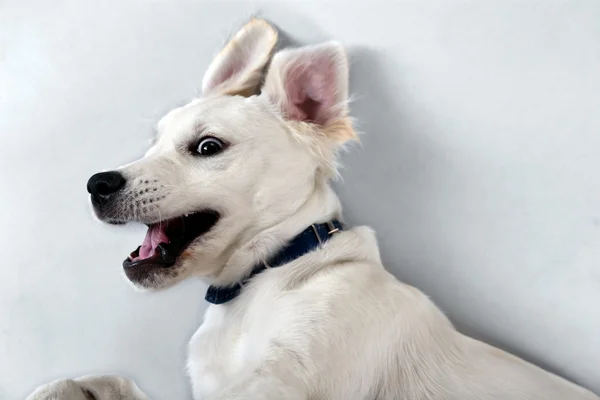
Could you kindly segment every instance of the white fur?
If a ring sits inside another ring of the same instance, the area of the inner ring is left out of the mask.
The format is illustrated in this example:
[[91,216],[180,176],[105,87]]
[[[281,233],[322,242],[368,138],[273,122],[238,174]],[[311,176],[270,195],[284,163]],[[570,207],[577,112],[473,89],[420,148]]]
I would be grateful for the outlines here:
[[[195,400],[279,400],[283,399],[386,400],[554,400],[599,399],[594,394],[502,351],[458,333],[441,311],[420,291],[396,280],[382,265],[374,233],[369,228],[359,227],[335,234],[323,247],[281,267],[258,274],[236,299],[222,305],[209,305],[204,321],[190,341],[188,369]],[[118,208],[103,220],[134,220],[151,223],[204,208],[217,209],[223,216],[214,228],[193,244],[174,268],[177,273],[151,277],[135,284],[149,288],[168,287],[184,278],[197,275],[211,284],[229,284],[241,280],[256,263],[263,260],[310,224],[341,217],[341,204],[327,182],[334,172],[335,153],[340,144],[355,137],[347,118],[347,60],[340,45],[333,43],[276,53],[260,95],[249,95],[259,83],[255,74],[268,63],[274,43],[272,29],[265,22],[253,22],[234,38],[234,42],[252,31],[251,47],[228,45],[204,78],[205,96],[169,113],[159,122],[157,141],[144,158],[121,169],[130,182]],[[113,377],[89,377],[81,380],[53,382],[37,390],[29,399],[82,399],[82,388],[93,391],[96,399],[147,399],[132,382]],[[197,158],[185,150],[202,135],[218,136],[230,145],[219,157]],[[301,118],[290,102],[307,94],[321,99],[330,106],[320,111],[319,125]],[[316,77],[308,86],[294,81],[286,72],[298,65],[306,65]],[[221,70],[228,60],[251,59],[230,79]],[[321,85],[320,75],[334,74],[333,86]],[[158,198],[148,205],[132,203],[137,192],[140,199]],[[250,97],[232,96],[236,91]]]

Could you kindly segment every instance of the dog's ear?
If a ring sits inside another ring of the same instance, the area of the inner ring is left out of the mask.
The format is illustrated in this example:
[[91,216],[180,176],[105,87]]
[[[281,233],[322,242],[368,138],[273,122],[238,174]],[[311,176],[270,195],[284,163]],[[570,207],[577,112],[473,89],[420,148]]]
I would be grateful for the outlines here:
[[302,47],[294,49],[281,51],[274,55],[263,89],[272,103],[276,105],[287,119],[316,125],[330,139],[339,144],[358,138],[347,115],[348,111],[348,59],[342,46],[336,42],[329,42],[319,45]]
[[203,94],[211,94],[216,93],[228,95],[237,95],[250,96],[258,93],[263,79],[265,67],[270,59],[274,48],[277,42],[277,31],[265,21],[260,19],[253,19],[242,27],[213,61],[204,76],[202,86]]

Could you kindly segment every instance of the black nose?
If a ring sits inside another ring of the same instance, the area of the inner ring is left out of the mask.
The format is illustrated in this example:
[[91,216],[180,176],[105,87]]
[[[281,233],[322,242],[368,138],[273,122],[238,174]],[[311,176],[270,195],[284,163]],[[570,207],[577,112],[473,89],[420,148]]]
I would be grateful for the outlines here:
[[120,172],[114,171],[110,171],[108,172],[103,172],[95,174],[88,180],[87,186],[87,190],[91,195],[92,202],[97,205],[104,205],[109,202],[120,189],[122,189],[126,182],[126,180]]

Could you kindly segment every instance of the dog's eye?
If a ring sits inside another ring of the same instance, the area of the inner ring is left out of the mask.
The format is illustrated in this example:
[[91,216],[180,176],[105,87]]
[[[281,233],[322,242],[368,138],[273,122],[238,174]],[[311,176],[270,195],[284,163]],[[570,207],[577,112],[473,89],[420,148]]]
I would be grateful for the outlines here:
[[207,137],[202,139],[199,144],[196,150],[198,154],[206,156],[212,155],[217,153],[223,149],[223,143],[218,139],[211,137]]

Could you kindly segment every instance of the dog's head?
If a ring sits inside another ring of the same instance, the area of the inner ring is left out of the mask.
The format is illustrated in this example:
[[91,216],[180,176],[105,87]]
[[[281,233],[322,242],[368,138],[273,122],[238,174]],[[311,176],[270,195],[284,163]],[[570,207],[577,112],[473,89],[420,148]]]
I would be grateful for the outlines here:
[[170,112],[158,122],[156,141],[142,159],[112,171],[95,174],[87,183],[94,211],[101,221],[117,224],[135,221],[148,225],[148,230],[142,245],[123,262],[127,277],[139,287],[156,288],[168,286],[190,275],[215,276],[224,265],[234,249],[253,232],[267,228],[294,214],[308,198],[318,182],[329,178],[335,171],[335,150],[342,143],[356,136],[347,115],[348,83],[347,57],[339,44],[333,43],[280,51],[271,58],[277,39],[277,32],[263,20],[253,20],[241,29],[215,59],[204,76],[202,97]]

